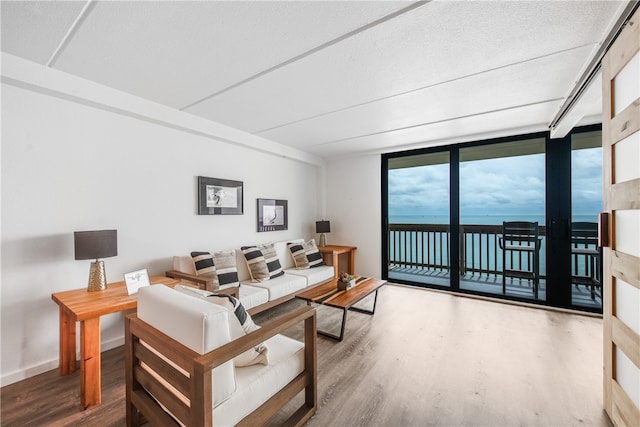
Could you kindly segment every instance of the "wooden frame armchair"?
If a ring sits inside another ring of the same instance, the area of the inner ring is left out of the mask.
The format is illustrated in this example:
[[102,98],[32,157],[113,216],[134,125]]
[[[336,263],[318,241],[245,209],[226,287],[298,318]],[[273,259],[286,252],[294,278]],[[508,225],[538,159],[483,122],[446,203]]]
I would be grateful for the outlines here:
[[[257,330],[202,355],[188,348],[139,319],[136,313],[125,317],[126,413],[128,426],[138,426],[145,422],[155,426],[176,426],[180,423],[186,426],[212,426],[215,422],[213,414],[212,370],[247,350],[284,331],[304,321],[304,371],[259,407],[240,421],[237,425],[248,426],[263,425],[295,396],[304,391],[304,403],[288,418],[287,425],[302,426],[317,410],[317,360],[316,311],[310,307],[303,307],[264,324]],[[161,373],[160,379],[150,374],[144,365],[150,367],[157,373]],[[177,396],[176,391],[183,395],[183,399]],[[155,352],[147,347],[152,346]]]

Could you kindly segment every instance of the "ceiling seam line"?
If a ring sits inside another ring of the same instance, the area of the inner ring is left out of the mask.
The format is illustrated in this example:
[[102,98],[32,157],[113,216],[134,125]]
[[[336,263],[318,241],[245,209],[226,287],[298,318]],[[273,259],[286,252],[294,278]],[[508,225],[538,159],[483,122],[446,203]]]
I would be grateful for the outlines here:
[[257,135],[277,129],[313,119],[359,107],[373,103],[390,99],[429,89],[454,82],[460,80],[477,76],[499,70],[523,64],[541,59],[550,57],[597,44],[598,43],[590,43],[569,48],[532,58],[488,69],[428,85],[422,87],[401,92],[382,97],[334,110],[286,123],[257,131],[252,133]]
[[340,36],[293,57],[287,60],[255,74],[216,92],[193,102],[179,109],[183,111],[196,105],[257,79],[265,75],[291,64],[352,37],[402,15],[426,4],[434,0],[424,0],[418,1],[406,7],[384,16],[363,26],[350,31]]
[[377,132],[350,137],[306,146],[307,147],[317,147],[325,145],[348,141],[360,138],[363,138],[416,128],[423,126],[425,126],[448,122],[456,120],[480,116],[488,114],[511,110],[514,109],[527,107],[544,104],[549,102],[560,101],[564,98],[560,97],[546,100],[514,106],[506,107],[483,112],[470,114],[439,120],[428,122]]
[[80,12],[59,44],[47,62],[45,67],[52,67],[54,63],[58,58],[63,49],[66,47],[73,37],[88,14],[90,10],[95,5],[94,0],[88,0],[83,8]]

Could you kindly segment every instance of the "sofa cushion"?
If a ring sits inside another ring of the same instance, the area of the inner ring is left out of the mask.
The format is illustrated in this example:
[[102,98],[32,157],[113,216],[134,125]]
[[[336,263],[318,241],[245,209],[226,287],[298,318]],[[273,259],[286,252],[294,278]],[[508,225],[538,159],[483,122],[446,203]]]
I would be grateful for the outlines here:
[[214,409],[213,416],[216,425],[230,426],[235,425],[246,416],[255,410],[265,401],[273,396],[291,381],[304,371],[305,364],[304,359],[304,344],[283,335],[277,335],[265,341],[270,349],[270,365],[254,365],[236,369],[236,380],[238,385],[236,393],[225,402]]
[[261,282],[269,280],[270,276],[263,252],[257,246],[243,246],[241,249],[248,267],[252,282]]
[[[140,319],[199,354],[204,354],[218,347],[231,341],[231,334],[229,324],[229,311],[225,308],[190,296],[179,292],[164,285],[153,285],[139,289],[137,296],[137,314]],[[236,389],[235,370],[233,361],[229,361],[212,370],[212,379],[215,386],[213,392],[214,407],[218,405],[231,396]]]
[[315,268],[312,268],[301,270],[293,268],[285,270],[286,274],[295,275],[305,277],[307,282],[307,286],[310,286],[324,282],[334,278],[334,270],[333,266],[323,265],[325,266],[319,266]]
[[269,293],[267,289],[262,288],[243,283],[243,284],[239,289],[239,297],[244,307],[248,310],[259,305],[269,302]]
[[273,243],[266,243],[268,244],[259,245],[258,247],[262,253],[269,272],[270,279],[272,279],[283,275],[284,272],[277,253],[275,247]]
[[[276,299],[303,289],[306,288],[306,280],[304,277],[285,274],[281,276],[264,282],[256,283],[250,283],[251,286],[262,288],[268,290],[269,294],[269,301],[272,301]],[[240,289],[245,286],[244,283]]]
[[[224,294],[216,294],[208,291],[182,285],[177,285],[173,288],[180,292],[205,301],[225,307],[228,311],[229,317],[229,328],[232,340],[236,339],[257,329],[258,328],[239,300],[232,296]],[[234,358],[234,363],[236,367],[246,366],[254,364],[268,364],[268,347],[262,343],[253,348],[246,351]]]

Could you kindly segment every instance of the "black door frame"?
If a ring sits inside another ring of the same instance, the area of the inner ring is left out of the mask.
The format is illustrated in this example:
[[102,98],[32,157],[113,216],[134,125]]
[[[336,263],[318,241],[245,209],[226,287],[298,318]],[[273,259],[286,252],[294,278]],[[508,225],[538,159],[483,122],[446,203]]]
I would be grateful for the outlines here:
[[[449,287],[397,280],[397,282],[418,286],[486,296],[495,298],[588,311],[599,311],[593,308],[572,305],[571,290],[571,246],[570,239],[571,205],[571,136],[578,133],[602,130],[600,124],[574,128],[565,138],[551,139],[550,132],[541,132],[438,147],[383,154],[381,164],[381,208],[382,278],[388,280],[388,230],[388,165],[389,159],[417,155],[449,151],[450,183],[450,283]],[[459,220],[460,209],[459,200],[459,153],[461,148],[531,139],[545,138],[545,217],[547,234],[546,241],[546,297],[544,301],[492,294],[460,289],[460,273],[459,239],[452,236],[459,236],[460,225]]]

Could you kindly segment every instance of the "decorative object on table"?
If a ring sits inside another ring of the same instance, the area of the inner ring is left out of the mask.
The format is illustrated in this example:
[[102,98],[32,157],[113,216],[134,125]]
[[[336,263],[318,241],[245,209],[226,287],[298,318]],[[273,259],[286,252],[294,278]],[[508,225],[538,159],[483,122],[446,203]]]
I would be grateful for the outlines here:
[[84,231],[74,232],[74,240],[75,260],[80,260],[95,259],[91,264],[87,291],[96,291],[105,290],[107,286],[106,275],[104,263],[100,258],[105,258],[117,256],[117,230],[99,230],[97,231]]
[[329,233],[330,231],[330,221],[326,220],[322,220],[320,221],[316,221],[316,233],[320,234],[319,242],[319,246],[323,247],[326,246],[326,240],[325,233]]
[[337,285],[339,290],[348,290],[355,286],[356,281],[356,277],[353,275],[349,274],[345,272],[340,272],[339,274],[339,278],[338,283]]
[[257,199],[257,231],[260,232],[288,230],[288,204],[287,200],[266,199]]
[[127,290],[127,294],[130,295],[137,293],[139,288],[150,285],[149,275],[147,269],[141,269],[139,270],[124,274],[125,283]]
[[203,177],[199,175],[198,180],[198,215],[239,215],[243,214],[243,182],[231,180]]

